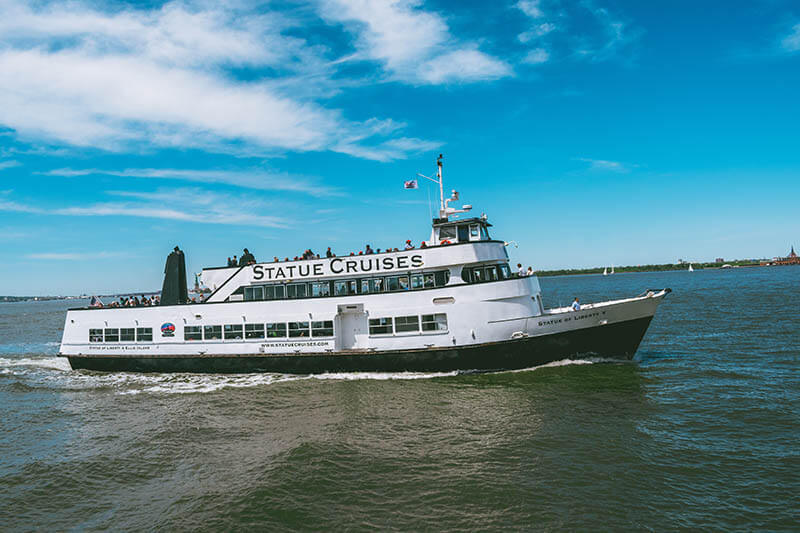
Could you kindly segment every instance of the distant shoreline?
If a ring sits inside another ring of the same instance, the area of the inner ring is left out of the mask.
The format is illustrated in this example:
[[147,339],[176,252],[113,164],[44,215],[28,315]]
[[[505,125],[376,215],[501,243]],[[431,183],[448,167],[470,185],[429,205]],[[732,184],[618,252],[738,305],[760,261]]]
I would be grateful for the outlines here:
[[[659,264],[632,266],[626,266],[614,267],[614,274],[636,272],[657,272],[684,271],[688,270],[690,263],[684,263],[682,264]],[[580,275],[602,274],[607,267],[591,267],[593,268],[577,269],[543,270],[534,272],[535,276],[544,277],[557,276]],[[697,270],[723,269],[723,265],[728,265],[732,268],[739,267],[754,267],[761,266],[759,260],[740,260],[723,263],[691,263],[692,269]]]

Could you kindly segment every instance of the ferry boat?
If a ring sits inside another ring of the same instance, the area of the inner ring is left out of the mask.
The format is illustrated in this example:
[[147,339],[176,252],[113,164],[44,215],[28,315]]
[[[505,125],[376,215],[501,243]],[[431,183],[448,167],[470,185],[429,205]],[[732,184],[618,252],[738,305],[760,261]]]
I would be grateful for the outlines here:
[[101,371],[239,373],[264,372],[307,374],[348,371],[488,371],[520,369],[586,354],[609,358],[632,359],[658,307],[670,289],[650,289],[635,297],[571,307],[545,308],[537,277],[511,271],[506,241],[493,238],[487,216],[460,218],[472,209],[468,204],[459,209],[449,206],[459,198],[455,190],[448,199],[443,194],[442,161],[439,155],[436,178],[419,175],[439,184],[440,200],[438,217],[433,219],[430,238],[415,249],[359,255],[257,263],[242,266],[205,268],[201,274],[202,283],[212,291],[202,303],[189,302],[182,252],[169,255],[160,305],[150,307],[86,308],[68,310],[60,351],[74,369]]

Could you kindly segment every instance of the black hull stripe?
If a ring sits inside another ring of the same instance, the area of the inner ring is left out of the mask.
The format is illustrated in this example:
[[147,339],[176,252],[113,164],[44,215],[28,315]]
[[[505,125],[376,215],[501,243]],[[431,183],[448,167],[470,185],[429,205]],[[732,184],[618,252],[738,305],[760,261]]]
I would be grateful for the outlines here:
[[292,355],[184,356],[131,357],[127,356],[68,356],[72,368],[101,371],[221,373],[239,373],[262,372],[300,374],[310,374],[332,372],[444,372],[458,370],[488,371],[526,368],[583,354],[590,354],[609,358],[632,359],[648,327],[652,316],[629,321],[560,333],[478,345],[414,350],[336,354]]

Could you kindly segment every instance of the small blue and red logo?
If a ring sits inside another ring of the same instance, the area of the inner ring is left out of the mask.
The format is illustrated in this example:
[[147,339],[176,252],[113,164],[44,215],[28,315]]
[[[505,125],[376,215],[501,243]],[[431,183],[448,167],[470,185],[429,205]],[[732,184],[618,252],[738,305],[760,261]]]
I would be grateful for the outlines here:
[[175,325],[171,323],[165,323],[161,325],[161,331],[162,337],[173,337],[175,332]]

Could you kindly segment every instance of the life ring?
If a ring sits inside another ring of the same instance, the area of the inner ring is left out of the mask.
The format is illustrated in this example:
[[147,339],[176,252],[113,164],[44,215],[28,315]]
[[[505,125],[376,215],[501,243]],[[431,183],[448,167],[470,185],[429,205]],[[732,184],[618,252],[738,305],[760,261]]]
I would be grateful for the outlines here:
[[446,239],[443,239],[440,243],[440,245],[451,244],[451,241]]

